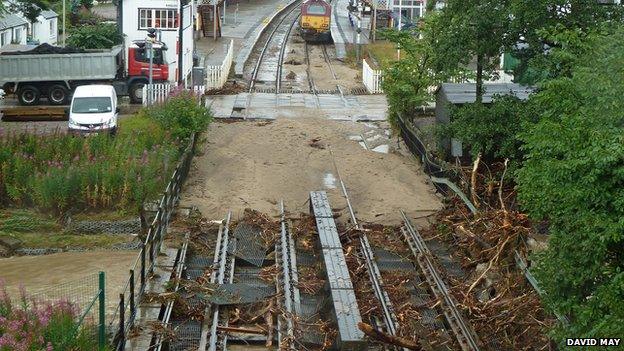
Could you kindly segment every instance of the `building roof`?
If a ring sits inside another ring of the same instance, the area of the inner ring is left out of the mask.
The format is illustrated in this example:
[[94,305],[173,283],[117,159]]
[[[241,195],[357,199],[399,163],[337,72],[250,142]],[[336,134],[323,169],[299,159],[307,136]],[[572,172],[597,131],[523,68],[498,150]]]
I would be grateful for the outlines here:
[[40,15],[44,17],[46,19],[50,19],[58,17],[58,14],[55,12],[51,10],[43,10]]
[[26,20],[19,16],[14,14],[8,14],[1,17],[0,18],[0,30],[16,27],[29,24]]
[[[444,94],[446,100],[453,104],[459,104],[472,103],[476,101],[476,83],[443,83],[438,89],[437,94]],[[490,103],[495,95],[513,95],[522,100],[527,100],[530,94],[534,92],[534,88],[525,86],[515,83],[485,83],[484,88],[483,103]]]

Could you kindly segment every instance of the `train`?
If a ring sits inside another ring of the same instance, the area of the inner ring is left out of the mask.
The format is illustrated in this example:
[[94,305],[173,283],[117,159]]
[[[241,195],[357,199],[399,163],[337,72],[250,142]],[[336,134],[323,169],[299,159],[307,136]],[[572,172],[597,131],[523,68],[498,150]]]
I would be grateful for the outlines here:
[[307,42],[326,42],[328,43],[332,41],[330,26],[331,26],[331,6],[328,1],[322,0],[304,0],[301,5],[301,12],[299,25],[302,38]]

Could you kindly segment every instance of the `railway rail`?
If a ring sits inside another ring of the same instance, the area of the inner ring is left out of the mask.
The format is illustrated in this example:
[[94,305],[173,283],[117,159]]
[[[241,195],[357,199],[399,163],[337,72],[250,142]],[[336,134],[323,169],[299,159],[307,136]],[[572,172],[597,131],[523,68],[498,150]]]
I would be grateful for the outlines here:
[[[291,32],[299,17],[299,13],[297,13],[298,6],[294,5],[291,9],[286,11],[274,20],[275,26],[269,33],[261,50],[257,61],[253,69],[249,86],[249,93],[255,92],[258,83],[265,83],[266,79],[259,80],[261,71],[270,71],[275,72],[273,84],[276,92],[280,92],[281,82],[282,68],[286,45]],[[271,60],[267,60],[268,53],[278,51],[278,58],[272,57]]]
[[469,324],[465,322],[458,309],[455,302],[441,276],[432,261],[432,255],[424,240],[412,224],[405,212],[401,210],[401,215],[405,225],[400,229],[422,273],[426,279],[437,300],[441,302],[443,306],[443,312],[447,322],[450,326],[459,344],[464,351],[475,351],[480,350],[480,342],[477,335]]

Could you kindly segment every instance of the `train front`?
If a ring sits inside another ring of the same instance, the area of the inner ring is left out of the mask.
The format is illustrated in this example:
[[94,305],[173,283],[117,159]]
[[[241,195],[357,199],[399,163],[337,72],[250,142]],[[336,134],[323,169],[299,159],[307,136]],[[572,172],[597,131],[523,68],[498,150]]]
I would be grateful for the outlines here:
[[303,39],[308,42],[331,42],[331,33],[330,29],[331,21],[331,7],[329,3],[322,0],[309,0],[303,2],[301,6],[300,28]]

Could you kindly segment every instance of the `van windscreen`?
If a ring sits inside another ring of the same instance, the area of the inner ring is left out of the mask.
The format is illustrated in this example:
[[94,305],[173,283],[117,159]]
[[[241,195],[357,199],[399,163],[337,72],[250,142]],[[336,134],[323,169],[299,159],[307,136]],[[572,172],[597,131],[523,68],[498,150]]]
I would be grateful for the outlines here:
[[112,103],[110,97],[84,97],[80,98],[74,98],[72,105],[72,113],[103,113],[112,111]]

